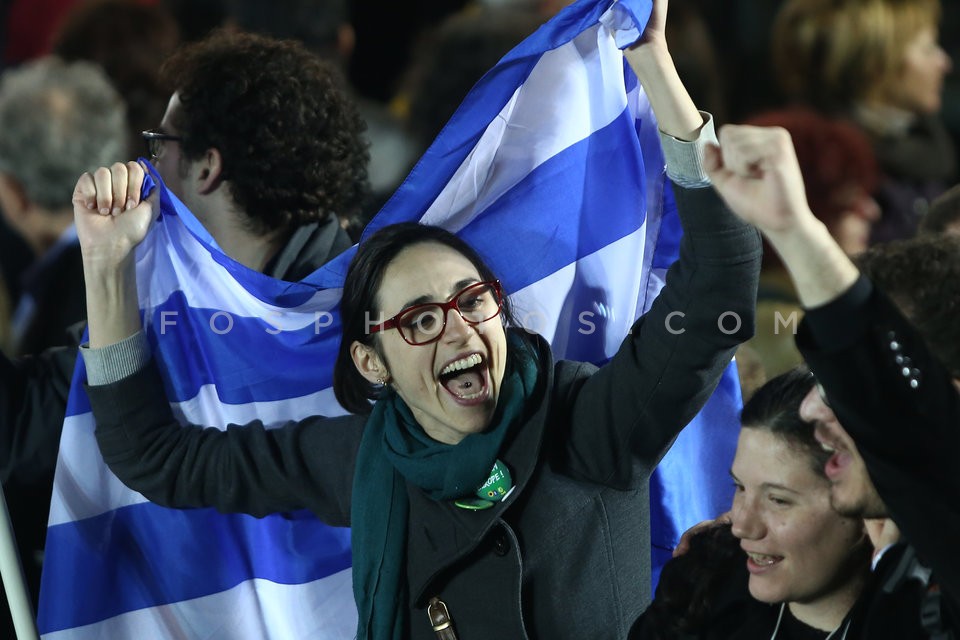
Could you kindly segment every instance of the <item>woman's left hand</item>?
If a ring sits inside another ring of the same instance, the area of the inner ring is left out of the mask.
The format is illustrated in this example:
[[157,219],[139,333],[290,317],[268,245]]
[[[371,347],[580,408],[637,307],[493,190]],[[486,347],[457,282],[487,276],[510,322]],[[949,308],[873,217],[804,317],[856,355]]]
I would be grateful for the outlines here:
[[642,49],[649,45],[661,45],[666,47],[666,23],[668,7],[668,0],[654,0],[653,6],[649,20],[643,32],[640,37],[631,47],[631,49]]

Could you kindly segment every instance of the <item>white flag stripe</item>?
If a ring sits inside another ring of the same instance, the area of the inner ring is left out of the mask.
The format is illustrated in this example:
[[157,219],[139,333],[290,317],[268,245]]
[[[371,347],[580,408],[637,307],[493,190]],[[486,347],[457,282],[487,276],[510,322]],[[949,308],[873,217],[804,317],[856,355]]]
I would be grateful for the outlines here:
[[[564,341],[557,334],[558,322],[590,336],[602,322],[606,324],[602,332],[605,340],[603,357],[613,357],[639,313],[636,292],[642,287],[640,266],[646,240],[646,225],[637,231],[527,287],[511,296],[518,322],[525,328],[547,337],[553,346],[557,357],[563,357]],[[614,297],[607,299],[589,299],[580,301],[583,306],[563,311],[568,302],[565,294],[571,290],[576,278],[578,288],[601,290]],[[624,287],[611,291],[603,286],[613,278],[622,283]],[[631,270],[623,265],[636,267]]]
[[344,607],[341,599],[329,597],[331,592],[352,592],[352,577],[349,569],[317,581],[299,585],[284,585],[258,579],[247,581],[224,592],[171,604],[129,612],[101,622],[42,635],[45,640],[235,640],[239,638],[256,638],[260,640],[353,640],[356,633],[356,610],[350,607]]
[[[312,325],[311,313],[331,310],[338,301],[341,293],[341,289],[329,289],[318,291],[306,303],[290,308],[270,304],[253,296],[229,274],[224,266],[215,261],[183,224],[160,225],[147,237],[137,254],[137,274],[146,274],[146,278],[140,281],[140,308],[153,309],[160,307],[175,293],[184,295],[188,306],[224,311],[238,317],[253,317],[263,319],[282,330],[295,330]],[[172,257],[164,251],[164,247],[178,247]],[[183,289],[183,282],[191,282],[194,286]]]
[[61,450],[69,450],[76,453],[69,456],[60,455],[57,462],[56,479],[52,495],[48,527],[83,519],[125,506],[146,501],[143,497],[127,488],[104,464],[93,431],[93,421],[88,413],[66,417],[61,438]]
[[[458,231],[542,163],[614,121],[627,106],[622,87],[622,54],[615,48],[597,45],[597,40],[609,37],[605,29],[593,27],[573,41],[545,54],[534,68],[527,80],[487,128],[474,149],[460,166],[451,180],[421,219],[425,224],[440,224],[452,231]],[[542,96],[554,93],[568,97],[560,103],[542,100]],[[546,138],[541,133],[544,129],[557,130],[558,136]],[[598,68],[616,68],[616,73],[605,72],[601,78]],[[620,87],[612,86],[614,78],[619,78]]]

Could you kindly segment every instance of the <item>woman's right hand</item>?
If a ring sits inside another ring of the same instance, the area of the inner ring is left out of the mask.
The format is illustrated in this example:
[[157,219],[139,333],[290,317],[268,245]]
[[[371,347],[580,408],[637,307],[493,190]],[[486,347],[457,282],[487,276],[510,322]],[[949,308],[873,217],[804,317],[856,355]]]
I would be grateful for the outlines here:
[[84,173],[77,182],[73,196],[74,213],[77,232],[86,268],[96,267],[115,268],[130,257],[134,249],[144,238],[154,215],[155,196],[141,201],[141,191],[145,176],[144,168],[136,162],[116,163],[109,168],[101,167],[92,173]]

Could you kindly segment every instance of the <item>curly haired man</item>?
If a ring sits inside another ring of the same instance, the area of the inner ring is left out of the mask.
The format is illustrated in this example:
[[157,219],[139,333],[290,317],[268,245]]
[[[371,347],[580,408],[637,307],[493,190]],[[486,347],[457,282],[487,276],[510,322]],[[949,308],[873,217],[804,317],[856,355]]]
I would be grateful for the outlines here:
[[356,109],[342,91],[334,68],[292,41],[279,41],[254,35],[221,33],[176,52],[164,65],[161,76],[173,93],[158,130],[146,133],[156,167],[167,184],[208,229],[226,253],[244,265],[282,279],[297,281],[351,245],[337,218],[349,218],[360,209],[367,187],[367,149],[362,137],[363,125]]

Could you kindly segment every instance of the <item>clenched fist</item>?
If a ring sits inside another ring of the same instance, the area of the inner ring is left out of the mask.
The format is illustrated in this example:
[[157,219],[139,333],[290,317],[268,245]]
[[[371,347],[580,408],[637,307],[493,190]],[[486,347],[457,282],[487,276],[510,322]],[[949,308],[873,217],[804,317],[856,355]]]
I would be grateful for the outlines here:
[[84,173],[78,180],[73,196],[75,222],[85,264],[89,265],[110,266],[118,265],[131,256],[134,249],[144,238],[155,214],[156,190],[149,199],[141,200],[141,191],[145,176],[144,168],[136,162],[116,163],[109,168],[101,167],[93,173]]

